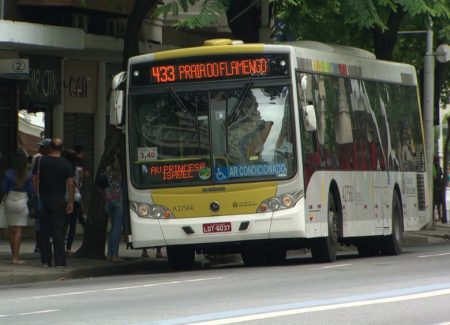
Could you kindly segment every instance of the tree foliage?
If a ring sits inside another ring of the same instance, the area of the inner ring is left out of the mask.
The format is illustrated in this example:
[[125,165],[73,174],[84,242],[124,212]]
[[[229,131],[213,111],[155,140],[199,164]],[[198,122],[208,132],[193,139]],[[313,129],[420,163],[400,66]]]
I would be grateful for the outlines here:
[[281,1],[273,1],[275,16],[277,21],[275,33],[284,40],[295,40],[306,39],[357,46],[376,52],[377,56],[386,59],[393,59],[394,48],[397,43],[397,32],[401,30],[422,30],[426,29],[429,17],[433,18],[441,39],[450,39],[448,20],[450,16],[450,0],[316,0],[283,0]]
[[[364,48],[374,52],[381,59],[403,59],[402,55],[410,53],[423,53],[423,47],[421,51],[409,52],[410,48],[403,49],[396,45],[411,44],[410,40],[399,43],[398,31],[403,30],[425,30],[430,18],[433,20],[438,39],[442,42],[450,42],[450,0],[267,0],[272,7],[274,16],[273,34],[275,39],[281,41],[287,41],[307,39],[330,43],[346,44]],[[226,11],[241,3],[247,3],[253,6],[258,5],[259,1],[247,0],[174,0],[161,5],[155,12],[155,16],[166,16],[170,14],[176,16],[182,11],[187,13],[193,4],[201,4],[199,15],[177,20],[174,25],[179,28],[187,28],[192,29],[206,26],[216,22],[218,18],[217,12]],[[419,41],[412,40],[412,46],[422,46],[424,37],[417,37]],[[421,63],[421,61],[411,57],[412,63]],[[234,35],[237,32],[232,29]]]
[[201,4],[199,13],[195,16],[191,16],[183,19],[180,19],[174,24],[179,28],[195,29],[217,23],[219,18],[218,13],[223,12],[230,6],[230,0],[173,0],[157,7],[154,13],[154,17],[159,17],[161,16],[165,18],[170,15],[177,17],[180,13],[180,9],[184,13],[189,13],[190,7],[198,3]]

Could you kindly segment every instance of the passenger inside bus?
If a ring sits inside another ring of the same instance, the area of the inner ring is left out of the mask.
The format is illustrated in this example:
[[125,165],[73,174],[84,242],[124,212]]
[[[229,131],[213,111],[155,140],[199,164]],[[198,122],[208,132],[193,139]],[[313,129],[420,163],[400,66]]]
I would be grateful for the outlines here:
[[241,104],[236,107],[232,113],[239,109],[234,118],[228,118],[229,125],[228,128],[227,158],[230,164],[242,164],[260,160],[263,147],[272,127],[273,122],[268,122],[262,119],[260,111],[258,109],[258,103],[255,96],[250,89]]

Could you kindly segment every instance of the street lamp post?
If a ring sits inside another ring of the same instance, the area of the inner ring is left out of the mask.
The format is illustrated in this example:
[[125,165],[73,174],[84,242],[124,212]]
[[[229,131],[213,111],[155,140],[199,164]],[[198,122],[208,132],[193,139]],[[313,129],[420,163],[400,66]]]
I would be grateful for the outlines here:
[[426,52],[424,58],[424,73],[423,96],[424,127],[425,131],[425,141],[426,163],[428,183],[429,203],[430,201],[431,207],[429,217],[430,218],[429,227],[433,227],[433,219],[434,207],[432,194],[433,192],[433,177],[432,173],[433,167],[434,145],[434,65],[433,38],[432,23],[430,19],[427,30],[423,31],[402,31],[398,34],[426,34]]
[[[430,25],[426,33],[426,51],[424,59],[424,89],[423,93],[424,99],[424,119],[426,152],[428,184],[429,194],[433,193],[433,172],[432,174],[433,167],[434,145],[434,67],[435,61],[433,50],[433,32]],[[433,199],[429,200],[431,204],[432,208],[431,207],[430,223],[433,224],[434,208],[434,204]]]

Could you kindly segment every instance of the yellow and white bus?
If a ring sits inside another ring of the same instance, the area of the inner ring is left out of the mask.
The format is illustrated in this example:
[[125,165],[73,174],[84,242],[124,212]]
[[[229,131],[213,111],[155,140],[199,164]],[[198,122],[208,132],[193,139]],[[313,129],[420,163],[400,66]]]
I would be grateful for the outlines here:
[[360,255],[401,254],[403,232],[421,229],[428,221],[430,202],[427,184],[423,130],[415,68],[409,65],[377,60],[371,53],[358,49],[305,41],[279,45],[251,44],[228,40],[212,40],[199,47],[179,49],[137,56],[130,59],[127,71],[116,75],[113,81],[112,115],[125,131],[130,234],[128,239],[133,248],[166,247],[170,266],[174,269],[190,269],[197,254],[240,253],[245,265],[284,263],[288,249],[310,248],[313,259],[320,262],[334,262],[338,245],[355,245]]

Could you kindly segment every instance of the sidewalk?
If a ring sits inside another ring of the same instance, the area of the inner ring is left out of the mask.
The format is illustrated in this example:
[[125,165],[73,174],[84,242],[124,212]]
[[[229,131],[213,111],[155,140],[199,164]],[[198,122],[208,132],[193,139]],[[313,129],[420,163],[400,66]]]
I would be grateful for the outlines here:
[[[62,281],[68,279],[127,274],[139,272],[165,272],[170,270],[168,266],[166,258],[155,258],[155,250],[148,249],[149,258],[141,258],[141,250],[127,250],[124,244],[120,247],[120,256],[126,261],[122,263],[112,263],[105,260],[87,259],[68,257],[68,263],[69,267],[65,269],[45,268],[41,266],[40,261],[39,254],[34,252],[34,240],[29,237],[24,238],[21,247],[21,258],[26,261],[26,265],[12,265],[10,262],[10,249],[7,239],[0,237],[0,285],[7,285],[46,281]],[[450,243],[450,224],[436,223],[434,230],[425,230],[414,232],[409,232],[404,234],[404,246],[409,246],[431,244]],[[75,241],[73,247],[75,251],[81,246],[81,238],[79,235]],[[200,259],[199,263],[209,263],[205,259]]]
[[[53,267],[45,268],[41,266],[40,257],[40,253],[34,253],[34,238],[27,237],[22,240],[20,257],[27,263],[23,265],[15,265],[11,264],[11,254],[8,240],[4,238],[0,237],[0,285],[22,284],[23,283],[47,281],[62,281],[68,279],[127,274],[141,271],[144,272],[159,272],[169,270],[166,258],[155,258],[155,250],[148,249],[149,258],[141,258],[142,250],[136,250],[126,249],[125,244],[121,244],[120,251],[120,255],[124,261],[123,263],[114,263],[104,260],[69,257],[67,259],[68,268],[58,269]],[[78,236],[73,243],[73,250],[76,251],[81,245],[81,236]]]
[[423,244],[433,244],[446,243],[450,244],[450,224],[444,224],[440,222],[434,222],[434,229],[424,229],[420,231],[404,233],[404,238],[403,242],[404,246],[411,246]]

